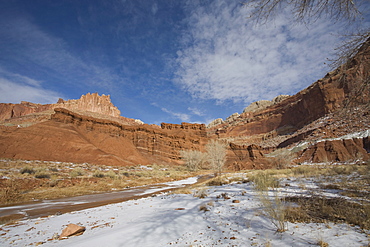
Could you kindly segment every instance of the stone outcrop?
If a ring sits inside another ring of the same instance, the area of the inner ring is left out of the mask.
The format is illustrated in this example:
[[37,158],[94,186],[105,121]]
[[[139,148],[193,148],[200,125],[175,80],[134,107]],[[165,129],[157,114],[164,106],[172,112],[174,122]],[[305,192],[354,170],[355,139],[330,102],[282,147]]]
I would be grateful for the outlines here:
[[117,107],[112,104],[109,95],[105,95],[99,96],[97,92],[92,94],[88,93],[86,95],[82,95],[80,99],[74,100],[67,100],[59,99],[56,104],[46,104],[46,105],[30,103],[30,102],[23,101],[19,104],[0,103],[0,121],[2,121],[22,117],[28,115],[42,112],[50,110],[57,108],[65,108],[74,111],[87,112],[91,112],[113,117],[120,117],[120,112]]
[[287,134],[299,129],[315,120],[328,114],[339,110],[350,105],[367,104],[370,100],[370,83],[368,83],[370,75],[370,50],[368,41],[357,55],[347,64],[326,75],[323,79],[317,81],[307,88],[292,96],[288,97],[282,97],[283,100],[266,108],[257,106],[249,108],[249,110],[244,112],[234,121],[216,126],[207,130],[210,134],[214,133],[221,137],[244,136],[248,136],[267,133],[275,130],[282,134]]
[[161,127],[162,129],[177,130],[179,129],[184,130],[192,130],[199,131],[205,134],[206,128],[205,124],[195,124],[183,122],[180,124],[162,123],[161,122]]
[[23,116],[30,114],[41,112],[49,110],[53,108],[53,105],[51,104],[44,105],[31,103],[29,102],[23,101],[19,104],[4,103],[0,103],[0,121],[3,121],[7,119],[15,118]]
[[[370,75],[370,39],[359,51],[357,55],[347,63],[293,96],[279,96],[271,101],[261,101],[253,103],[245,109],[242,114],[235,113],[225,120],[217,119],[208,125],[185,123],[178,124],[162,123],[161,126],[145,124],[138,120],[122,118],[118,109],[111,103],[109,95],[87,94],[76,100],[59,100],[57,104],[44,105],[22,102],[18,104],[0,104],[0,121],[14,121],[0,126],[0,157],[5,158],[47,160],[112,165],[131,165],[157,163],[179,163],[179,151],[187,149],[204,151],[205,145],[209,139],[224,138],[232,141],[228,149],[227,164],[231,169],[262,169],[271,167],[271,162],[264,156],[264,152],[270,152],[278,148],[294,147],[298,142],[315,143],[300,152],[299,162],[321,162],[353,160],[359,157],[369,159],[369,137],[346,139],[333,139],[339,136],[357,131],[369,129]],[[16,120],[34,122],[30,125],[19,125],[27,128],[5,127],[9,125],[17,126]],[[317,142],[325,137],[327,141]],[[327,138],[332,138],[331,142]]]
[[248,145],[239,145],[234,143],[230,143],[229,146],[227,156],[227,160],[226,164],[228,168],[237,171],[245,169],[265,169],[271,167],[271,162],[264,157],[263,150],[260,146],[254,144]]
[[120,112],[117,107],[114,106],[111,102],[110,95],[104,95],[99,96],[97,92],[92,94],[88,93],[86,95],[82,95],[80,99],[74,100],[70,100],[64,101],[63,99],[59,99],[59,100],[55,107],[68,109],[72,111],[87,111],[97,113],[114,117],[120,117]]
[[369,151],[370,147],[369,143],[370,137],[360,138],[337,140],[328,140],[319,142],[312,145],[300,152],[300,156],[297,162],[311,162],[316,163],[333,162],[337,162],[354,161],[359,159],[364,160],[368,160],[370,157]]
[[72,236],[76,236],[80,235],[84,233],[86,229],[85,227],[74,224],[70,223],[72,224],[68,224],[66,228],[64,228],[64,229],[59,237],[59,239],[62,239],[67,238]]
[[168,128],[156,128],[147,124],[137,125],[126,125],[107,119],[96,118],[79,114],[63,108],[56,108],[51,120],[36,124],[26,128],[7,128],[0,130],[0,157],[20,159],[65,161],[65,162],[101,164],[108,165],[134,165],[166,162],[170,163],[179,161],[179,151],[183,149],[201,150],[207,141],[205,125],[183,123],[179,125],[162,124]]
[[218,118],[210,122],[207,126],[207,128],[211,128],[224,123],[223,119],[222,118]]
[[241,115],[238,113],[233,113],[233,114],[226,118],[225,122],[229,123],[234,121]]
[[243,113],[248,112],[254,112],[263,110],[272,105],[279,103],[289,97],[289,95],[280,95],[271,100],[262,100],[251,103],[248,107],[244,108]]

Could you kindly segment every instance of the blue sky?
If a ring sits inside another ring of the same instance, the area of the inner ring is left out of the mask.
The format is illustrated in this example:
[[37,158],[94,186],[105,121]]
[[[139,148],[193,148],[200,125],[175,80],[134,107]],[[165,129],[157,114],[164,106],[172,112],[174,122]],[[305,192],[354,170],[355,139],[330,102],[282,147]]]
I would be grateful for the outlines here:
[[190,122],[207,123],[216,118],[225,118],[235,112],[241,113],[252,101],[269,100],[280,94],[294,94],[321,78],[331,70],[325,64],[333,55],[335,47],[340,44],[341,38],[338,34],[344,34],[349,27],[322,17],[313,23],[295,23],[285,9],[273,20],[265,24],[257,25],[248,18],[249,9],[242,6],[238,0],[180,0],[109,0],[62,0],[58,1],[42,0],[0,0],[0,103],[18,103],[23,100],[38,103],[56,103],[58,98],[75,99],[86,93],[110,94],[113,104],[119,108],[122,116],[138,119],[150,124]]

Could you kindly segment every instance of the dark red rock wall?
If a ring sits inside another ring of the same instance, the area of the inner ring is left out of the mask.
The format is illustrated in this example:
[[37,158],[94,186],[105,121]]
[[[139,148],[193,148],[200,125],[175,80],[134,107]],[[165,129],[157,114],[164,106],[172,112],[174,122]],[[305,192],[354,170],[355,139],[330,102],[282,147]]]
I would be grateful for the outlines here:
[[312,162],[316,163],[333,162],[339,162],[352,161],[360,159],[363,160],[367,160],[370,158],[370,154],[368,152],[368,137],[363,139],[361,138],[338,140],[330,140],[319,142],[315,144],[300,152],[298,162]]

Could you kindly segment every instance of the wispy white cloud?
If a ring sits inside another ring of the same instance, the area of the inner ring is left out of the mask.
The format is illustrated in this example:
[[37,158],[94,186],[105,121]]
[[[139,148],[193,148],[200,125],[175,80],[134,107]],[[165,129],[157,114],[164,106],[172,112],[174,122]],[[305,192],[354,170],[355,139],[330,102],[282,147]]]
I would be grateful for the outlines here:
[[188,107],[188,109],[193,115],[200,116],[200,117],[205,116],[205,113],[200,109],[196,107]]
[[29,101],[29,102],[46,104],[49,103],[56,103],[59,98],[63,98],[61,94],[44,88],[42,84],[43,82],[29,77],[14,73],[8,71],[0,67],[0,99],[3,101],[0,103],[19,103],[22,101]]
[[190,122],[190,115],[185,113],[175,112],[172,111],[167,109],[167,108],[162,107],[161,109],[162,111],[167,113],[176,118],[176,119],[180,119],[183,122]]
[[[29,101],[29,102],[45,104],[50,103],[56,103],[61,96],[60,94],[51,90],[48,90],[36,85],[24,84],[19,83],[0,77],[0,95],[1,103],[19,103],[22,101]],[[34,81],[32,79],[28,78],[30,81]]]
[[[83,85],[98,85],[104,87],[111,87],[113,82],[119,78],[113,73],[111,73],[110,69],[103,66],[98,66],[92,61],[87,61],[83,58],[75,55],[69,50],[68,45],[64,40],[54,36],[44,31],[38,26],[33,23],[25,16],[18,16],[10,17],[8,16],[2,20],[3,24],[0,28],[0,36],[7,38],[4,40],[0,41],[0,45],[5,49],[9,49],[12,53],[8,53],[8,57],[3,58],[11,61],[15,64],[22,64],[32,70],[38,71],[46,76],[49,75],[62,79],[66,84],[77,85],[76,83]],[[8,70],[13,69],[8,66]]]
[[194,98],[215,100],[222,103],[227,100],[249,102],[264,99],[271,99],[280,94],[293,94],[306,87],[325,74],[328,70],[324,63],[339,40],[333,33],[339,30],[340,24],[333,25],[330,21],[322,20],[309,27],[302,24],[295,24],[283,13],[277,16],[273,22],[258,26],[248,20],[248,9],[244,8],[232,1],[212,1],[211,6],[197,7],[189,3],[188,9],[189,17],[187,21],[189,27],[182,37],[182,47],[177,53],[176,82],[191,94]]

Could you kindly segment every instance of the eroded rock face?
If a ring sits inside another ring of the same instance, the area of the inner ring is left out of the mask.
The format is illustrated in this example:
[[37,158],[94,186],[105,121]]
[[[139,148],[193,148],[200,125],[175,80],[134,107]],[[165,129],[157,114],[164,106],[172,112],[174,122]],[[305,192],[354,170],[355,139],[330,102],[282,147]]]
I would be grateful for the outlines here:
[[214,120],[206,126],[208,127],[206,128],[211,128],[224,123],[223,119],[222,118],[218,118]]
[[289,97],[289,95],[280,95],[271,100],[262,100],[251,103],[248,107],[244,108],[243,112],[245,113],[248,112],[254,112],[263,110],[272,105],[279,103]]
[[31,114],[38,113],[53,109],[62,107],[74,111],[76,110],[81,111],[85,111],[97,113],[104,115],[115,117],[120,117],[120,112],[117,107],[112,104],[109,95],[105,95],[99,96],[97,92],[92,94],[89,93],[85,95],[82,95],[80,99],[74,100],[69,100],[65,101],[60,98],[56,104],[47,104],[45,105],[32,103],[23,101],[19,104],[0,103],[0,122],[9,119],[16,118]]
[[280,134],[286,134],[291,132],[299,129],[313,121],[328,114],[339,110],[348,105],[365,104],[370,101],[370,84],[366,82],[370,75],[370,48],[367,46],[365,54],[357,56],[350,62],[346,65],[328,74],[322,79],[317,81],[307,88],[293,96],[287,97],[283,97],[280,102],[273,104],[264,101],[257,104],[257,102],[246,110],[234,121],[222,124],[209,129],[209,134],[216,133],[219,137],[248,136],[267,133],[275,130],[287,130],[287,133],[280,131]]
[[368,160],[370,157],[369,153],[367,151],[368,145],[368,141],[369,137],[364,138],[360,138],[339,140],[332,140],[322,141],[315,144],[300,152],[299,162],[311,162],[316,163],[333,162],[337,162],[354,161],[359,159],[364,160]]
[[74,100],[70,100],[64,101],[63,99],[59,99],[59,100],[55,107],[68,109],[74,111],[76,110],[81,111],[86,111],[93,112],[114,117],[120,117],[120,112],[117,107],[114,106],[111,102],[110,95],[104,95],[99,96],[97,92],[92,94],[88,93],[86,95],[82,95],[80,99]]
[[34,113],[45,111],[53,108],[53,105],[51,104],[44,105],[31,103],[29,102],[23,101],[19,104],[4,103],[0,103],[0,121],[3,121],[7,119],[15,118],[23,116]]
[[238,145],[234,143],[230,143],[228,150],[226,166],[230,169],[238,171],[245,169],[265,169],[271,167],[271,162],[267,159],[264,156],[262,148],[259,146],[254,144],[248,145]]
[[108,165],[143,165],[161,162],[171,163],[179,160],[179,151],[185,149],[201,150],[207,139],[204,125],[183,123],[179,125],[163,124],[168,128],[160,129],[146,124],[138,125],[126,125],[107,119],[100,119],[79,114],[63,108],[56,108],[51,120],[24,128],[6,128],[0,129],[0,157],[20,159],[64,161],[66,162],[99,164]]

